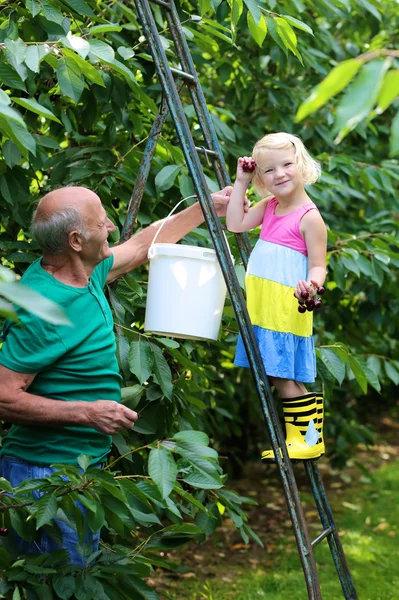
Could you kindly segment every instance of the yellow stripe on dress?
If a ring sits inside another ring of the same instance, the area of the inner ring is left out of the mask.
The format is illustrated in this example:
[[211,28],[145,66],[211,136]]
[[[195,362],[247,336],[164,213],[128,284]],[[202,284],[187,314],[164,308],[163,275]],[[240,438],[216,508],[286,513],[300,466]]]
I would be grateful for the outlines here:
[[302,314],[298,312],[298,301],[293,295],[295,288],[251,275],[246,275],[246,287],[248,300],[247,305],[252,324],[273,331],[289,333],[303,337],[310,337],[312,334],[313,314],[308,311]]

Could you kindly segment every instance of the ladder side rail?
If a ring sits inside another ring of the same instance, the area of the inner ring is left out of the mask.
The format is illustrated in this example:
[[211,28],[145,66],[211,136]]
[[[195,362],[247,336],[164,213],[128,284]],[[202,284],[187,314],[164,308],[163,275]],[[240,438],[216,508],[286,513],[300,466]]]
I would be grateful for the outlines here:
[[342,588],[345,600],[358,600],[354,584],[337,528],[332,513],[325,491],[324,485],[321,478],[317,465],[316,460],[303,461],[305,470],[309,479],[323,528],[331,531],[327,538],[331,553]]
[[[226,185],[231,185],[231,180],[228,173],[222,150],[205,98],[184,32],[174,3],[171,3],[170,8],[166,13],[166,17],[172,36],[179,59],[183,67],[195,80],[195,84],[188,86],[192,100],[198,119],[203,136],[208,148],[216,151],[219,159],[214,161],[214,166],[219,185],[223,187]],[[247,267],[248,257],[252,250],[252,248],[247,234],[236,234],[235,237],[245,268]]]
[[137,176],[136,180],[128,206],[126,219],[121,234],[121,243],[125,242],[131,237],[138,212],[148,178],[152,161],[163,126],[169,113],[167,104],[163,96],[162,98],[161,105],[150,131]]
[[160,41],[158,32],[147,0],[134,0],[148,40],[158,75],[162,85],[179,137],[188,166],[198,193],[199,200],[214,244],[243,337],[259,397],[283,483],[283,488],[292,521],[310,600],[321,600],[321,594],[310,540],[303,514],[298,491],[281,428],[274,404],[266,374],[261,360],[244,300],[225,241],[222,235],[222,230],[212,202],[180,100]]

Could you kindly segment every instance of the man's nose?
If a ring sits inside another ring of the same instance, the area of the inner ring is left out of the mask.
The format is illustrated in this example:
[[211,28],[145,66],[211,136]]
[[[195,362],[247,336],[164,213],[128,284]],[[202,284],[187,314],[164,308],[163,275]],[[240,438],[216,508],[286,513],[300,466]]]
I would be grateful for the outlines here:
[[114,231],[116,227],[112,221],[108,218],[107,219],[107,230],[110,232]]

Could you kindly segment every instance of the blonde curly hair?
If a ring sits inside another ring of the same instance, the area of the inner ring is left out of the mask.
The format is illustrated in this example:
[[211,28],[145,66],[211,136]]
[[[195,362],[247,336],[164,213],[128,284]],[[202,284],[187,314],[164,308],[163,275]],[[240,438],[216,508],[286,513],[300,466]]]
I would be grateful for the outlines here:
[[312,158],[300,138],[292,134],[284,132],[279,132],[266,135],[257,142],[253,149],[252,156],[256,163],[255,173],[252,181],[256,191],[262,196],[270,196],[270,193],[265,186],[263,180],[263,175],[262,164],[265,152],[275,150],[286,150],[294,147],[296,166],[299,173],[304,184],[308,185],[312,184],[318,180],[321,174],[321,166],[319,162]]

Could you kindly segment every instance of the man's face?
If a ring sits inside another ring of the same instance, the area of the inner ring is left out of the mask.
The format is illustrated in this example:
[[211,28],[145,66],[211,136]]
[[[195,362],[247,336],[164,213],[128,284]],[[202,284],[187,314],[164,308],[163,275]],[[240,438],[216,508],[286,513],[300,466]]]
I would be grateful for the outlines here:
[[92,265],[97,265],[112,254],[108,244],[108,236],[110,232],[114,231],[115,226],[108,217],[106,212],[99,199],[95,206],[91,206],[89,213],[86,217],[86,230],[90,237],[87,241],[84,241],[83,245],[82,258]]

